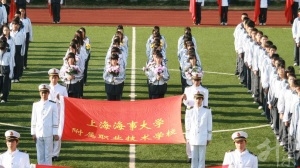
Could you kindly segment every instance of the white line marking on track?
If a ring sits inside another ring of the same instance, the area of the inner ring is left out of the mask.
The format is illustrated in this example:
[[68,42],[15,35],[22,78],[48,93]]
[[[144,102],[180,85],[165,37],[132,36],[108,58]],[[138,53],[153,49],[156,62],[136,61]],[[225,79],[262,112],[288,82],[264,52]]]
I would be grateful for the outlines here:
[[0,122],[0,125],[2,125],[14,127],[26,128],[30,129],[30,127],[21,126],[8,123],[6,123]]
[[267,125],[262,125],[251,127],[240,128],[234,129],[222,130],[218,130],[212,131],[213,133],[224,132],[237,131],[242,130],[253,129],[265,127],[269,126],[271,125],[265,124]]
[[[136,63],[136,49],[135,51],[136,43],[136,31],[135,27],[132,27],[132,57],[131,80],[130,92],[131,101],[135,101],[135,81],[136,75],[135,77]],[[129,168],[135,168],[135,164],[136,152],[136,148],[135,144],[130,144],[129,147]]]
[[[212,74],[223,75],[235,76],[235,74],[231,73],[214,72],[211,71],[204,71],[204,73]],[[47,73],[47,71],[36,71],[34,72],[25,72],[25,74],[36,74],[43,73]],[[137,68],[133,67],[131,68],[126,68],[126,70],[131,70],[132,73],[133,71],[134,70],[138,70],[142,71],[142,68]],[[168,69],[168,71],[174,71],[179,72],[179,70],[177,69]],[[96,68],[98,69],[89,69],[92,70],[104,70],[100,68]],[[135,71],[134,72],[135,74]]]

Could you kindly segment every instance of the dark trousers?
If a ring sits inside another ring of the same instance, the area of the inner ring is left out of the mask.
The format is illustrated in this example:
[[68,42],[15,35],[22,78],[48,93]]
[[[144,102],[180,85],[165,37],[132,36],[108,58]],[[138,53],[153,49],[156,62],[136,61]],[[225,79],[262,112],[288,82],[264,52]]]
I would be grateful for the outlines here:
[[273,124],[274,133],[277,135],[279,135],[279,115],[277,107],[277,103],[271,106],[273,107],[270,109],[271,114],[270,117]]
[[245,76],[246,71],[246,67],[244,63],[244,53],[240,53],[242,54],[237,54],[239,55],[238,58],[239,56],[238,63],[238,69],[240,81],[242,83],[245,85],[246,83],[246,74]]
[[27,67],[27,63],[28,53],[29,43],[29,39],[30,35],[28,31],[26,34],[25,48],[24,61],[24,67]]
[[259,21],[259,23],[266,23],[267,19],[267,8],[260,8]]
[[300,152],[299,151],[295,151],[294,154],[295,164],[295,168],[297,168],[297,166],[300,166]]
[[300,46],[299,48],[295,42],[294,55],[294,63],[298,63],[296,64],[299,65],[299,52]]
[[51,6],[53,14],[53,21],[56,22],[60,22],[60,13],[61,5],[58,3],[51,3]]
[[23,56],[21,56],[21,51],[22,45],[15,45],[15,60],[14,75],[13,79],[17,79],[18,80],[22,77],[23,71]]
[[90,52],[89,54],[86,61],[85,62],[85,66],[83,79],[83,83],[86,84],[87,82],[87,75],[88,65],[90,58],[90,54],[91,56]]
[[298,17],[298,4],[299,6],[298,2],[294,2],[292,6],[292,19],[290,22],[292,25],[294,21],[294,19]]
[[0,99],[6,101],[7,101],[9,93],[10,87],[10,82],[9,73],[5,73],[7,74],[0,74],[0,92],[2,95]]
[[239,67],[238,69],[239,65],[238,67],[239,63],[239,58],[240,60],[239,54],[236,54],[236,67],[235,74],[239,74]]
[[196,2],[196,9],[195,7],[196,11],[196,24],[200,24],[201,22],[201,7],[202,3],[200,2]]
[[254,93],[254,101],[255,101],[261,105],[262,103],[261,98],[260,100],[259,85],[259,81],[260,83],[259,76],[259,71],[257,71],[256,76],[252,70],[251,73],[252,85],[251,83],[252,90],[251,88],[253,95]]
[[251,69],[248,68],[248,65],[247,68],[247,86],[248,90],[251,90]]
[[270,122],[272,125],[271,115],[270,108],[269,110],[267,102],[268,100],[268,91],[265,91],[269,89],[263,89],[264,96],[263,103],[263,108],[266,115],[266,117],[269,123]]
[[221,22],[227,23],[228,15],[228,6],[222,6],[221,9],[221,15],[220,22],[223,23]]
[[71,83],[66,85],[66,86],[68,93],[68,97],[79,98],[80,96],[80,82],[76,82],[78,83],[71,84]]
[[293,156],[294,156],[295,147],[294,143],[295,145],[295,138],[293,136],[289,135],[288,136],[288,155]]
[[121,83],[117,85],[114,85],[106,83],[105,84],[105,88],[107,96],[107,100],[112,101],[119,101],[121,100],[124,86],[124,82]]

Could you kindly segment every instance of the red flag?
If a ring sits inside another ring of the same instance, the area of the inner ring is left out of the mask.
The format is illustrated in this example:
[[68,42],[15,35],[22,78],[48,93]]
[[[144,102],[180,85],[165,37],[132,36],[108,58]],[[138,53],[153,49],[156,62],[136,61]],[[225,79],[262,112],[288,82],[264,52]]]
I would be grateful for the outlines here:
[[53,13],[52,9],[51,4],[48,3],[48,8],[50,17],[53,17]]
[[222,0],[217,0],[218,8],[219,16],[221,17],[222,4]]
[[16,3],[13,1],[15,0],[11,0],[10,7],[10,12],[9,17],[10,21],[12,21],[14,17],[16,10]]
[[254,14],[254,22],[256,23],[258,16],[259,18],[260,10],[260,0],[255,0]]
[[39,164],[35,165],[35,168],[69,168],[71,167],[61,166],[47,165],[37,165]]
[[292,17],[292,10],[293,0],[286,0],[285,11],[285,15],[287,23],[289,23],[292,19],[293,15]]
[[190,0],[189,12],[192,13],[192,20],[195,24],[196,20],[196,12],[195,8],[196,4],[196,0]]
[[62,136],[62,140],[72,141],[93,142],[127,144],[174,144],[185,143],[182,131],[181,120],[181,96],[173,96],[173,97],[151,100],[129,101],[111,101],[89,100],[70,98],[64,98],[64,103],[60,103],[63,105],[60,110],[64,111],[64,116],[60,118],[64,121],[64,126]]

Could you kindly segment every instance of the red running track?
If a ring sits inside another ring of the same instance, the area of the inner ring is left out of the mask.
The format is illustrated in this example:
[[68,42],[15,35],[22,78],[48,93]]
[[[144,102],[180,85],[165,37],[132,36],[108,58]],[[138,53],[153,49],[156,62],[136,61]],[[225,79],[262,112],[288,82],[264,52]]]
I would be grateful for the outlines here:
[[[63,8],[61,11],[61,25],[103,25],[114,26],[120,24],[125,25],[136,26],[151,26],[155,25],[162,26],[193,26],[191,18],[191,14],[186,10],[170,10],[164,9],[160,10],[138,9],[75,9]],[[50,16],[47,8],[27,8],[27,15],[31,20],[35,24],[41,24],[43,25],[52,24],[52,20]],[[290,27],[291,25],[287,23],[284,14],[283,10],[272,11],[268,10],[267,26],[275,26]],[[205,6],[202,12],[202,21],[200,27],[205,26],[220,26],[219,18],[217,10],[205,10]],[[241,21],[240,18],[241,13],[245,12],[248,13],[249,17],[253,19],[254,12],[252,11],[233,10],[228,12],[228,26],[235,26]]]

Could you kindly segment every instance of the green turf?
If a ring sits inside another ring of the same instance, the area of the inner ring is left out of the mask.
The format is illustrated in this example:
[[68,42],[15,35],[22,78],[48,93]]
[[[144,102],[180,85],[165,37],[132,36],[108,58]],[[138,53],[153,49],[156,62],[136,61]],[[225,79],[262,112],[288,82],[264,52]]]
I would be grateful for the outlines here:
[[[214,74],[209,72],[233,73],[235,69],[235,56],[233,44],[233,27],[223,28],[201,27],[199,28],[192,28],[192,32],[197,41],[198,49],[205,73],[203,84],[210,90],[209,104],[213,113],[213,130],[222,130],[256,126],[266,124],[265,118],[260,115],[261,111],[257,109],[257,105],[252,104],[251,94],[246,93],[246,89],[241,87],[237,78],[233,75]],[[40,83],[48,83],[47,71],[52,67],[60,68],[62,64],[62,59],[65,54],[73,34],[79,27],[69,26],[34,26],[34,42],[30,43],[28,67],[25,71],[20,83],[13,83],[9,98],[9,102],[5,104],[0,104],[0,122],[8,123],[30,127],[31,108],[33,102],[39,100],[37,88]],[[53,164],[75,167],[97,168],[102,167],[128,167],[129,161],[129,145],[119,145],[84,143],[63,142],[61,153],[61,161]],[[88,85],[84,89],[84,97],[88,99],[105,99],[104,84],[102,77],[105,56],[116,27],[94,27],[86,27],[87,33],[91,40],[92,52],[88,74]],[[182,168],[190,165],[186,163],[185,145],[136,145],[136,167]],[[276,147],[275,137],[269,126],[261,128],[246,130],[249,134],[248,149],[259,156],[259,167],[273,168],[278,167],[287,167],[287,157],[280,147]],[[168,96],[181,94],[181,88],[177,57],[177,40],[183,33],[183,27],[175,28],[161,27],[161,33],[165,36],[168,46],[167,50],[168,66],[171,78],[168,84]],[[145,43],[151,32],[152,27],[136,27],[136,100],[148,98],[145,74],[141,70],[146,61],[145,50]],[[278,52],[286,61],[287,65],[293,65],[293,42],[291,38],[291,30],[287,28],[263,28],[262,31],[278,46]],[[226,151],[233,149],[234,145],[230,138],[233,131],[213,134],[213,141],[208,147],[206,161],[207,165],[221,164]],[[36,153],[34,144],[31,138],[29,129],[0,125],[0,135],[4,135],[6,129],[15,129],[21,133],[20,149],[28,151],[32,163],[36,163]],[[131,71],[127,69],[123,100],[129,100]],[[129,54],[127,68],[131,68],[132,27],[125,27],[125,33],[129,39]],[[6,147],[3,139],[0,151],[4,151]],[[184,120],[184,110],[181,116]],[[267,149],[272,149],[268,154]]]

